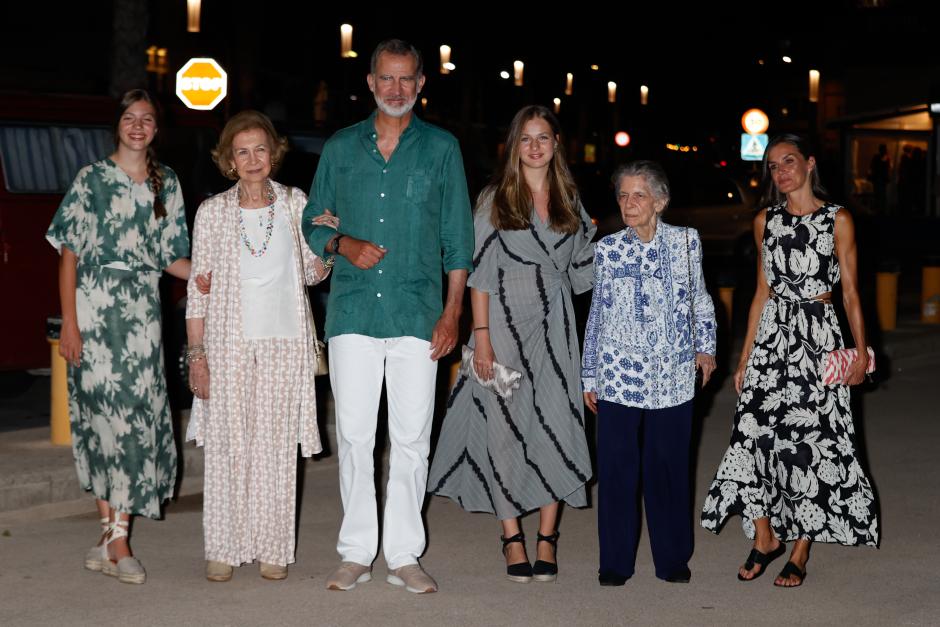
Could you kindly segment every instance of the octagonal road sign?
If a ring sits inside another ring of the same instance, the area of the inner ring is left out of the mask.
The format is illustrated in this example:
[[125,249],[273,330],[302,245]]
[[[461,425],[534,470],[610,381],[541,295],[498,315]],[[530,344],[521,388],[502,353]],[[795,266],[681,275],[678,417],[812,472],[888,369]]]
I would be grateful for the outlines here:
[[211,110],[227,96],[227,74],[213,58],[192,58],[183,65],[176,75],[176,94],[188,108],[200,110]]

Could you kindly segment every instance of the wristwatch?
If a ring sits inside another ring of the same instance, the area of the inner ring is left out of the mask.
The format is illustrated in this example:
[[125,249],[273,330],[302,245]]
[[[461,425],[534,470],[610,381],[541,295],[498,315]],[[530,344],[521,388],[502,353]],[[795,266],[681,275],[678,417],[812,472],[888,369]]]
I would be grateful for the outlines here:
[[339,254],[339,243],[341,239],[345,235],[341,234],[338,234],[331,240],[330,245],[330,252],[334,255]]

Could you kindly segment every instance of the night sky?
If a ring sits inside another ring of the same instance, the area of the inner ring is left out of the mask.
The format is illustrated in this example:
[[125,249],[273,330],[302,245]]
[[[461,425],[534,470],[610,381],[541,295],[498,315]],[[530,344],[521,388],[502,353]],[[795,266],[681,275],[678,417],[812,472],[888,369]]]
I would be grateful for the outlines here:
[[[621,3],[600,12],[599,5],[569,4],[565,13],[551,13],[538,6],[469,3],[401,4],[398,10],[339,9],[312,2],[203,0],[201,33],[185,33],[185,0],[154,0],[148,3],[147,43],[168,48],[171,72],[159,86],[172,101],[172,74],[189,56],[213,56],[229,71],[230,99],[218,116],[248,107],[279,112],[284,121],[302,125],[312,120],[313,96],[321,80],[329,84],[331,129],[361,119],[373,106],[364,81],[370,51],[380,39],[396,35],[414,42],[425,54],[429,106],[425,116],[455,131],[462,140],[475,131],[499,136],[516,109],[529,102],[550,105],[553,97],[563,98],[561,118],[567,134],[585,139],[623,129],[648,144],[705,142],[716,137],[729,146],[734,143],[743,110],[757,105],[771,114],[772,132],[804,129],[816,114],[807,101],[807,71],[820,69],[824,91],[837,85],[843,96],[825,117],[926,102],[933,84],[940,84],[940,53],[933,40],[930,2],[861,0],[803,2]],[[0,89],[106,95],[110,78],[113,2],[94,1],[56,5],[4,3],[1,23]],[[339,59],[339,24],[352,23],[358,60]],[[518,88],[498,77],[499,70],[511,70],[514,58],[525,61],[525,86]],[[448,77],[437,74],[438,45],[449,43],[457,70]],[[618,104],[606,103],[607,80],[618,82]],[[565,72],[574,73],[574,96],[563,96]],[[639,85],[650,86],[649,107],[639,105]]]

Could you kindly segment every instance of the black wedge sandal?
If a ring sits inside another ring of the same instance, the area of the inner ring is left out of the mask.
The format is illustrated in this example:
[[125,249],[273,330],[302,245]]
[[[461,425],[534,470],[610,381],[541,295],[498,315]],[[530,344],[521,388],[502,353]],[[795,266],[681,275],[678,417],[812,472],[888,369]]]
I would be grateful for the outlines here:
[[738,578],[741,581],[753,581],[763,574],[770,563],[782,555],[786,550],[786,545],[781,541],[777,548],[767,553],[762,553],[753,547],[744,565],[745,570],[750,571],[756,564],[761,568],[750,578],[743,577],[739,571]]
[[542,582],[554,582],[557,577],[557,543],[560,533],[557,531],[551,535],[545,536],[538,532],[537,539],[538,542],[549,542],[553,547],[553,551],[556,555],[556,563],[549,562],[542,560],[538,560],[534,563],[532,571],[534,580]]
[[[527,559],[525,562],[507,565],[506,572],[508,580],[518,583],[530,583],[533,577],[533,568]],[[502,551],[505,558],[507,552],[507,548],[509,544],[518,542],[525,547],[524,534],[521,532],[507,538],[500,536],[502,544]]]

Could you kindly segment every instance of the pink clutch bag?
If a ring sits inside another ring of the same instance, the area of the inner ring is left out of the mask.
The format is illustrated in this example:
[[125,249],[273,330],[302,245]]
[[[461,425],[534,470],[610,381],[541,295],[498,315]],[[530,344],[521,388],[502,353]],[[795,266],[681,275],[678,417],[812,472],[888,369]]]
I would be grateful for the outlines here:
[[[857,349],[851,348],[849,349],[841,349],[832,351],[827,354],[824,364],[824,369],[822,378],[824,385],[837,385],[842,384],[847,370],[857,357]],[[869,358],[868,366],[866,370],[866,374],[872,373],[875,369],[875,356],[871,347],[867,347],[867,351]]]

